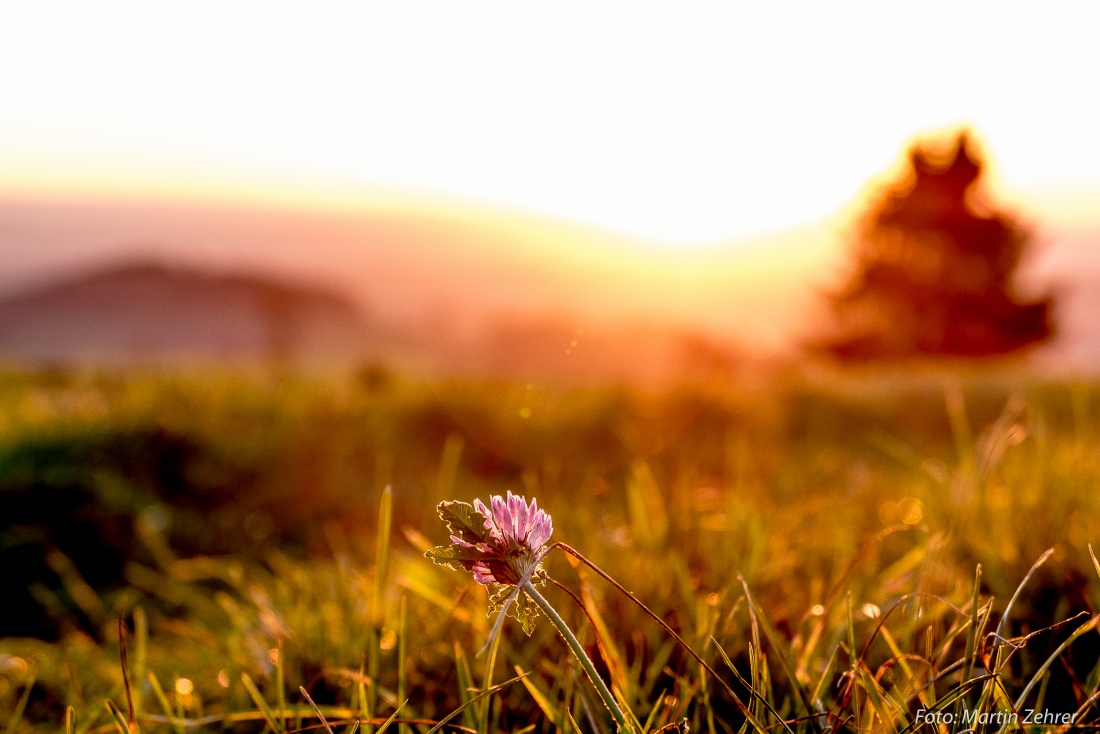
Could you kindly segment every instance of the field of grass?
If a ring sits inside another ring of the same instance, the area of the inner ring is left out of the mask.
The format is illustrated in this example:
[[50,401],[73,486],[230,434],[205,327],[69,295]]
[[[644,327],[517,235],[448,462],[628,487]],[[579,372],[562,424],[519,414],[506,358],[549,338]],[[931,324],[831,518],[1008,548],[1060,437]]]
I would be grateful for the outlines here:
[[1027,723],[1026,710],[1073,715],[1076,727],[1095,728],[1100,654],[1100,578],[1088,545],[1100,541],[1100,384],[1039,379],[1011,372],[956,374],[779,375],[649,393],[623,387],[573,388],[467,381],[416,381],[371,368],[350,378],[261,373],[0,372],[0,567],[5,611],[0,614],[0,725],[9,732],[250,731],[427,732],[451,714],[444,731],[612,731],[611,719],[568,646],[544,618],[529,637],[509,618],[497,646],[479,654],[492,626],[486,590],[465,573],[432,564],[422,554],[448,538],[435,505],[513,491],[537,500],[554,517],[554,541],[567,542],[626,588],[694,651],[697,658],[631,599],[564,551],[552,552],[544,565],[554,581],[541,590],[578,636],[598,670],[642,729],[696,732],[1050,730],[1053,722]]

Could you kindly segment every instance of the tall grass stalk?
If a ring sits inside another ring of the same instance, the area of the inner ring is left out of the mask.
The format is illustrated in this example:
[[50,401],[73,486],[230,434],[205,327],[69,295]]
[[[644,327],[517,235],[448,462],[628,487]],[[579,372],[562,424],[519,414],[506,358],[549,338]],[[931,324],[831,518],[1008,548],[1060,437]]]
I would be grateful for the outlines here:
[[[375,576],[371,607],[371,643],[369,647],[367,675],[369,679],[365,709],[368,717],[374,715],[377,707],[378,695],[377,681],[379,677],[381,662],[381,640],[383,633],[384,611],[383,607],[389,558],[393,507],[392,490],[390,486],[386,486],[382,492],[379,504]],[[367,727],[367,733],[372,734],[374,727]]]
[[590,679],[621,732],[629,732],[630,728],[625,715],[616,700],[599,675],[583,647],[552,605],[539,593],[529,580],[524,580],[521,585],[522,589],[535,603],[560,633]]

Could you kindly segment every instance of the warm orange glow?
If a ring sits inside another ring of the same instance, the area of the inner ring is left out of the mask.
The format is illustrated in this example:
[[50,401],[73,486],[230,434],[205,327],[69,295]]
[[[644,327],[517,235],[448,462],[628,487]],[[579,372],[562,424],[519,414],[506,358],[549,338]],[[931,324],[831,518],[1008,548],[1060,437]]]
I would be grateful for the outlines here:
[[932,3],[899,10],[864,1],[802,7],[707,5],[656,13],[566,3],[544,12],[497,2],[466,9],[440,2],[379,8],[349,3],[308,14],[268,5],[221,7],[167,2],[145,7],[112,2],[65,7],[28,4],[6,13],[0,33],[0,85],[5,91],[5,113],[0,120],[0,191],[13,194],[177,197],[346,207],[370,193],[397,191],[486,202],[626,233],[671,249],[694,249],[820,221],[847,204],[872,172],[884,169],[912,134],[966,123],[983,135],[998,164],[992,177],[1011,192],[1100,183],[1100,149],[1094,142],[1100,111],[1091,101],[1098,52],[1091,34],[1100,19],[1093,4],[1050,15],[1042,23],[993,3]]
[[[846,231],[880,181],[891,179],[910,140],[962,126],[973,129],[987,156],[989,193],[1062,249],[1038,247],[1032,283],[1058,271],[1083,278],[1069,263],[1081,255],[1058,233],[1099,227],[1100,108],[1092,103],[1098,10],[1088,5],[1035,22],[992,3],[933,2],[902,9],[859,0],[794,8],[716,4],[656,13],[629,6],[558,3],[549,11],[490,1],[473,9],[435,0],[409,5],[339,4],[309,14],[267,4],[220,6],[175,2],[140,5],[109,1],[56,8],[26,3],[0,23],[0,87],[6,91],[0,138],[0,249],[5,257],[1,291],[109,262],[180,262],[208,270],[257,272],[318,282],[350,295],[370,316],[375,334],[422,340],[426,351],[480,355],[495,338],[502,360],[518,359],[534,331],[573,365],[600,349],[610,354],[651,340],[653,331],[781,347],[810,325],[819,296],[838,277]],[[652,330],[617,341],[573,338],[636,323]],[[1083,300],[1065,309],[1086,331],[1090,307]]]

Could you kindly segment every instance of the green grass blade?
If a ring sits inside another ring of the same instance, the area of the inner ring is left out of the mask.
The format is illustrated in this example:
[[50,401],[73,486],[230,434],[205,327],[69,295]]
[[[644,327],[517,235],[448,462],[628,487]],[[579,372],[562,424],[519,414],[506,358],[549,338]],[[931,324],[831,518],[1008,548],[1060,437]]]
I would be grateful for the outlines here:
[[259,710],[263,715],[268,724],[276,734],[286,734],[285,727],[281,720],[277,719],[275,714],[267,703],[251,678],[248,674],[242,672],[241,676],[242,682],[253,701]]
[[819,699],[826,681],[829,680],[833,669],[839,656],[840,645],[833,646],[833,651],[828,659],[815,687],[812,695],[815,701]]
[[284,648],[282,639],[279,638],[276,649],[275,672],[276,704],[276,715],[285,728],[287,713],[287,706],[285,692],[284,657]]
[[120,734],[131,734],[130,727],[125,716],[113,701],[106,699],[104,704],[111,717],[112,722],[118,730]]
[[[483,679],[482,694],[491,688],[500,641],[500,634],[493,638],[487,659],[485,674]],[[483,704],[478,707],[478,722],[477,731],[482,732],[487,732],[490,712],[490,699],[486,698]],[[480,693],[473,696],[460,707],[463,711],[468,705],[481,698]],[[504,617],[503,610],[499,616]]]
[[148,655],[148,642],[149,632],[147,615],[142,607],[138,606],[133,609],[132,615],[134,624],[134,632],[133,679],[139,682],[138,695],[134,697],[135,714],[140,715],[143,709],[140,691],[140,682],[146,680],[146,675]]
[[383,734],[397,718],[400,712],[407,703],[407,699],[400,702],[395,708],[394,712],[386,719],[376,732],[376,734]]
[[367,678],[365,672],[365,660],[361,660],[358,676],[356,680],[356,691],[359,714],[359,718],[365,718],[371,715],[369,708],[367,691],[368,689]]
[[155,697],[163,712],[165,717],[171,722],[177,734],[185,734],[185,727],[179,722],[163,689],[153,671],[147,671],[146,678],[150,683]]
[[445,440],[436,481],[438,498],[453,498],[464,442],[462,436],[457,433],[450,433]]
[[521,681],[538,706],[549,720],[553,722],[555,727],[559,729],[563,728],[563,719],[561,713],[553,704],[550,700],[549,696],[535,685],[535,683],[528,678],[529,673],[525,673],[517,664],[514,669],[518,675],[524,676]]
[[977,651],[977,641],[980,633],[978,625],[979,615],[979,597],[982,567],[979,563],[976,567],[971,602],[971,614],[964,655],[964,665],[961,680],[963,684],[971,678]]
[[375,561],[375,574],[370,613],[372,632],[372,639],[369,651],[367,675],[372,682],[368,687],[367,713],[372,716],[377,707],[378,692],[376,683],[379,677],[382,651],[381,646],[382,630],[385,614],[383,606],[387,585],[393,506],[392,488],[387,485],[381,493],[378,516]]
[[[740,683],[749,690],[751,699],[760,702],[776,720],[789,734],[794,733],[783,718],[772,706],[765,696],[758,692],[755,687],[744,679],[737,670],[723,648],[714,639],[715,645],[723,661]],[[770,729],[762,723],[751,709],[746,711],[746,717],[749,723],[754,729],[762,734],[769,734]]]
[[[407,677],[406,663],[407,647],[407,602],[406,597],[402,595],[399,602],[398,637],[398,658],[397,663],[398,671],[397,699],[401,701],[406,701]],[[404,734],[408,728],[401,724],[398,731]]]
[[667,689],[661,691],[656,698],[657,704],[651,710],[649,715],[643,725],[642,731],[648,732],[652,730],[662,707],[662,703],[667,692]]
[[[881,726],[872,728],[876,731],[896,732],[895,720],[899,717],[905,717],[901,707],[895,704],[894,710],[891,709],[892,700],[865,668],[861,667],[858,671],[858,679],[859,683],[867,693],[871,705],[871,709],[881,722]],[[903,727],[906,723],[903,719],[902,723]]]
[[814,703],[800,681],[779,637],[766,618],[755,604],[744,578],[739,575],[738,578],[742,585],[750,611],[757,620],[791,686],[794,690],[806,713],[811,718],[807,719],[816,732],[821,730],[821,724],[816,714],[825,714]]
[[[456,668],[456,675],[458,683],[460,704],[468,703],[472,695],[471,690],[474,686],[471,670],[463,649],[456,639],[454,645]],[[468,707],[463,713],[464,722],[469,728],[476,729],[478,724],[475,712]]]
[[975,461],[975,444],[967,415],[963,390],[956,382],[950,382],[945,387],[945,402],[951,431],[955,446],[958,461],[967,473],[972,475]]
[[28,681],[20,697],[18,702],[9,719],[6,731],[9,734],[15,733],[21,721],[30,697],[31,692],[36,682],[35,678],[31,677]]

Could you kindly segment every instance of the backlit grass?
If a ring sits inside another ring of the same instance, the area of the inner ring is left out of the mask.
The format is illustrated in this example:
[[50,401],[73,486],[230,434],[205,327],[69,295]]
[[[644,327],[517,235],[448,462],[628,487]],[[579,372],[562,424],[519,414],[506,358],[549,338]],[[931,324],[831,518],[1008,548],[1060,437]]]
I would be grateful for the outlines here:
[[[288,731],[319,726],[318,710],[334,730],[381,729],[425,732],[453,713],[445,728],[497,731],[610,731],[610,719],[564,642],[543,618],[529,638],[509,619],[497,648],[478,656],[491,625],[485,588],[422,557],[446,538],[434,505],[513,491],[532,496],[554,517],[554,536],[590,558],[684,639],[712,673],[626,595],[560,550],[546,560],[553,583],[541,589],[578,636],[612,690],[644,729],[689,725],[692,731],[940,731],[944,715],[985,716],[985,730],[996,732],[1014,709],[1023,728],[1026,709],[1075,714],[1077,724],[1094,722],[1100,648],[1092,617],[1100,604],[1100,578],[1089,553],[1100,514],[1100,387],[1010,374],[784,377],[686,387],[657,394],[622,388],[558,388],[512,383],[411,381],[373,369],[353,378],[231,373],[172,374],[0,373],[0,556],[10,597],[0,653],[0,723],[11,731],[117,731],[132,716],[143,731]],[[129,697],[120,660],[119,616],[124,620]]]

